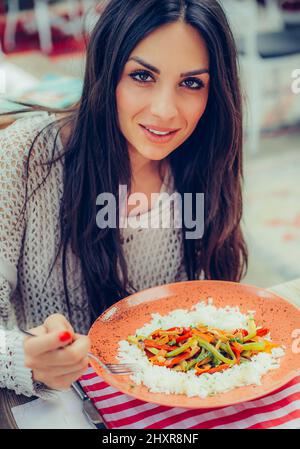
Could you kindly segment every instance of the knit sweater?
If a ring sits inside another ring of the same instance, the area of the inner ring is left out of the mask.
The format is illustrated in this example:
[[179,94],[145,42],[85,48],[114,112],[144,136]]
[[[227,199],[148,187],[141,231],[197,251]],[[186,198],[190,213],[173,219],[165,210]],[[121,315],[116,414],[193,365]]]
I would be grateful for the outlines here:
[[[53,165],[49,175],[43,185],[39,186],[49,169],[43,163],[50,159],[56,134],[58,130],[56,124],[37,139],[30,160],[28,178],[25,171],[29,150],[36,135],[48,124],[55,121],[55,116],[47,113],[41,113],[36,115],[19,119],[0,133],[0,208],[1,212],[0,229],[0,386],[13,390],[18,394],[44,396],[43,390],[38,390],[37,385],[32,379],[32,371],[24,366],[23,334],[19,331],[19,327],[28,329],[42,324],[47,317],[54,313],[61,313],[69,319],[76,332],[86,334],[89,328],[90,310],[84,285],[80,262],[70,249],[67,253],[67,279],[70,296],[71,316],[68,315],[63,285],[60,257],[51,272],[51,267],[57,251],[60,236],[59,213],[59,206],[63,188],[63,162],[59,161]],[[181,231],[175,227],[151,229],[143,227],[136,229],[128,227],[123,230],[123,249],[128,269],[129,282],[137,291],[153,286],[187,279],[183,262],[183,249]],[[168,173],[163,183],[161,193],[173,191],[172,176]],[[154,208],[141,216],[143,221],[153,214],[158,216],[163,212]],[[58,151],[64,150],[59,136],[56,144]],[[22,214],[25,198],[29,198],[24,214]]]

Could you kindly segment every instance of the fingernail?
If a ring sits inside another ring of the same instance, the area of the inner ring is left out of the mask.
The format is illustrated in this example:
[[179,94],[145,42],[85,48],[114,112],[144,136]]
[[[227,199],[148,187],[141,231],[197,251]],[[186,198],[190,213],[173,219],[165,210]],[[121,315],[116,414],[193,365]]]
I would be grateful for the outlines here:
[[71,339],[72,337],[70,332],[66,331],[64,332],[63,332],[59,335],[59,339],[61,342],[65,342]]

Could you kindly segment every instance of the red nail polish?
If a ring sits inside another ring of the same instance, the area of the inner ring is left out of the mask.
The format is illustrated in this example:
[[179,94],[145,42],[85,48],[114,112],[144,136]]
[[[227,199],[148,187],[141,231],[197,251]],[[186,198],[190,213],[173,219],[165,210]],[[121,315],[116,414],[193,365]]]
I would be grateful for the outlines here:
[[63,332],[59,335],[59,339],[61,342],[65,342],[71,339],[72,337],[70,333],[71,332],[66,331],[64,332]]

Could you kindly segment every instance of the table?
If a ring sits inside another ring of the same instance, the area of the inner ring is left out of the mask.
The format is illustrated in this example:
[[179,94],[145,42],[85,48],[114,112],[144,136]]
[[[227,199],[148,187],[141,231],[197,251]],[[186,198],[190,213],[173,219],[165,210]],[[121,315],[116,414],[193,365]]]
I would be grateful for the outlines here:
[[[17,395],[11,390],[4,389],[0,389],[0,429],[7,429],[9,428],[16,429],[17,427],[11,411],[12,407],[34,400],[36,398],[32,397],[31,398],[21,395]],[[285,298],[300,308],[300,278],[296,278],[298,279],[274,286],[269,288],[269,290]]]
[[17,115],[10,115],[8,116],[0,117],[0,130],[6,128],[14,122],[18,117]]

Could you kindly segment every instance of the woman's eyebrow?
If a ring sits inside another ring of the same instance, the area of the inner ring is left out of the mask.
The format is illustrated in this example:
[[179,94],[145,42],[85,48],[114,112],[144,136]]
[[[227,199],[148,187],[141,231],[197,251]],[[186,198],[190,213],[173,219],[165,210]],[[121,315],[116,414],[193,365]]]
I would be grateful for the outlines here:
[[[155,73],[159,74],[161,73],[159,69],[148,63],[142,59],[138,57],[133,57],[135,56],[128,58],[128,61],[133,60],[147,68]],[[195,70],[184,73],[181,73],[180,76],[181,77],[191,76],[198,75],[205,73],[209,73],[209,70],[207,69],[197,69],[199,70]]]

